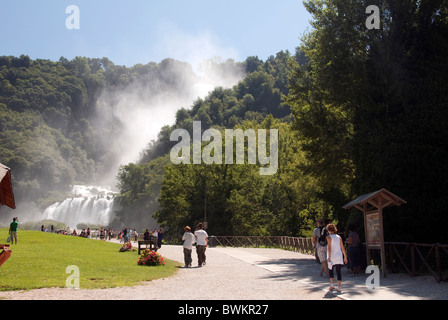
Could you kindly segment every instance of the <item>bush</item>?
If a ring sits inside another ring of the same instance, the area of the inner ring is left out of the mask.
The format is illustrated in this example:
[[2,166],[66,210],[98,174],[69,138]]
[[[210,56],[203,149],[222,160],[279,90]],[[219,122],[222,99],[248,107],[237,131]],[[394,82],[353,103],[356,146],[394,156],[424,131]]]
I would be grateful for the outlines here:
[[138,265],[154,266],[165,265],[165,264],[164,260],[162,256],[156,252],[147,249],[145,250],[144,250],[137,262]]

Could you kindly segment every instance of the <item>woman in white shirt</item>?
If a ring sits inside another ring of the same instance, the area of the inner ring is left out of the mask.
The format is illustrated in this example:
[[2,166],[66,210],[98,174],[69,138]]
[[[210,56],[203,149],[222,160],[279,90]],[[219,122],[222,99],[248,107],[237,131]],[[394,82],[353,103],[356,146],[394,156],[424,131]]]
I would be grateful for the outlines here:
[[188,226],[185,227],[185,232],[182,237],[183,242],[183,246],[184,256],[185,267],[191,267],[192,263],[192,256],[191,258],[192,251],[192,247],[195,242],[195,236],[191,232],[191,228]]
[[338,286],[337,291],[341,293],[341,284],[342,280],[341,271],[341,267],[345,264],[347,264],[347,257],[344,245],[341,237],[336,234],[337,230],[333,224],[329,224],[327,227],[327,231],[329,232],[329,236],[327,236],[327,257],[328,267],[330,275],[330,284],[329,291],[334,290],[334,271],[336,271],[337,276]]

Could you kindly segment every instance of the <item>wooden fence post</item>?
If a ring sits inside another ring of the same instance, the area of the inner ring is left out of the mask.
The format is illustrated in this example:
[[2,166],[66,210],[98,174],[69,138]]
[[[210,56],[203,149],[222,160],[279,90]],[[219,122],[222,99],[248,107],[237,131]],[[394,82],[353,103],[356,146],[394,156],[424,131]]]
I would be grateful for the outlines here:
[[443,281],[443,276],[440,257],[439,243],[438,242],[435,246],[436,261],[437,267],[438,280],[439,282]]
[[416,272],[415,257],[415,248],[414,244],[410,244],[411,261],[411,265],[412,275],[413,277],[416,276]]

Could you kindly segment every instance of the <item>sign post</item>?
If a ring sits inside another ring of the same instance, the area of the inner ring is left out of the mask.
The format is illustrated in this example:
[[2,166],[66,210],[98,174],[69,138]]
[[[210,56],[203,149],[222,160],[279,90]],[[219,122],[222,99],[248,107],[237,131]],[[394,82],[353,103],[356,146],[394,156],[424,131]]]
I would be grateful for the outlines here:
[[342,207],[345,209],[350,209],[354,207],[363,212],[364,218],[364,224],[366,241],[367,261],[367,265],[371,264],[370,250],[380,250],[382,271],[383,278],[386,276],[386,264],[384,243],[383,220],[383,208],[391,206],[399,206],[402,204],[406,204],[406,201],[402,199],[385,189],[383,189],[361,196]]

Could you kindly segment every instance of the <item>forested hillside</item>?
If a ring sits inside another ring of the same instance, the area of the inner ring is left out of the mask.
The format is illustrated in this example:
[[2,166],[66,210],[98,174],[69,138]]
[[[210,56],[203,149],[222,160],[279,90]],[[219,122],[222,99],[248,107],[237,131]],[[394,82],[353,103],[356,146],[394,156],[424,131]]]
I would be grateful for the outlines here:
[[[6,56],[0,57],[0,162],[13,169],[14,189],[19,209],[28,203],[30,207],[25,210],[41,210],[57,200],[64,199],[72,183],[87,184],[110,183],[114,181],[123,154],[129,153],[129,146],[132,142],[128,134],[128,128],[135,125],[134,121],[127,121],[126,115],[133,115],[137,108],[153,110],[161,99],[173,103],[189,100],[196,84],[200,80],[190,64],[171,59],[130,67],[118,66],[106,58],[98,59],[78,57],[70,61],[64,58],[56,62],[42,59],[32,60],[26,54],[19,57]],[[229,60],[221,63],[209,61],[206,66],[210,75],[222,78],[244,73],[244,64]],[[151,137],[144,136],[139,139],[150,141]],[[151,126],[151,119],[146,120]]]

